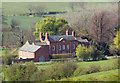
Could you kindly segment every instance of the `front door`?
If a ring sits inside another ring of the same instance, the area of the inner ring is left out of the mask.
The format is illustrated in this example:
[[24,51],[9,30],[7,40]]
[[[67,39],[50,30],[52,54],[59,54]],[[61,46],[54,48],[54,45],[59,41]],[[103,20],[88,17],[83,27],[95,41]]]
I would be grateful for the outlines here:
[[45,60],[44,56],[42,56],[39,58],[39,62],[45,62]]

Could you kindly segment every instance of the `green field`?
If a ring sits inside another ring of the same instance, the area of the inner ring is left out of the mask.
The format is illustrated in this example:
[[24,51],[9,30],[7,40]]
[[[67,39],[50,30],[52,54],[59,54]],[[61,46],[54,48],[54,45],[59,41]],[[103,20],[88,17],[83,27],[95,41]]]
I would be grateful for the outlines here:
[[5,55],[5,52],[10,49],[6,48],[4,49],[0,49],[0,56]]
[[[74,80],[81,79],[86,81],[91,80],[95,81],[97,78],[98,80],[97,81],[118,81],[118,77],[119,73],[118,71],[120,70],[116,69],[114,70],[112,70],[100,72],[89,74],[79,76],[70,78],[70,79]],[[113,76],[116,76],[116,78],[111,77]],[[110,80],[110,78],[111,78],[111,79]]]
[[[101,66],[102,68],[106,68],[105,67],[110,65],[114,65],[114,61],[115,63],[116,59],[110,59],[108,60],[103,60],[99,61],[85,62],[77,62],[78,66],[81,66],[88,67],[93,64],[97,64]],[[55,64],[49,64],[41,65],[37,64],[37,67],[40,69],[45,69]]]
[[10,27],[11,20],[13,19],[17,19],[20,23],[20,28],[28,29],[29,28],[34,24],[44,18],[39,17],[35,17],[21,16],[7,16],[7,21],[6,22],[8,23],[8,27]]
[[2,3],[2,6],[4,10],[3,11],[4,15],[11,15],[16,14],[14,15],[19,14],[28,13],[29,12],[27,8],[28,5],[41,5],[46,8],[46,11],[63,11],[67,9],[69,9],[69,3],[63,2],[52,2],[54,3],[50,2],[18,2],[20,3],[14,2],[6,2]]

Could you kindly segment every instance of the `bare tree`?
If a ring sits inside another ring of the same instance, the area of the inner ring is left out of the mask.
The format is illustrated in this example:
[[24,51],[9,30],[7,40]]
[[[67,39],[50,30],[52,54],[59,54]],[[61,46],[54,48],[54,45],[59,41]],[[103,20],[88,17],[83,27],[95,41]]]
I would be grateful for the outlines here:
[[90,32],[92,36],[96,42],[110,42],[108,41],[112,38],[110,37],[114,37],[114,29],[115,27],[113,25],[113,19],[109,16],[111,16],[109,12],[105,11],[101,11],[103,12],[97,13],[92,17],[91,22],[91,26],[90,31],[92,32]]

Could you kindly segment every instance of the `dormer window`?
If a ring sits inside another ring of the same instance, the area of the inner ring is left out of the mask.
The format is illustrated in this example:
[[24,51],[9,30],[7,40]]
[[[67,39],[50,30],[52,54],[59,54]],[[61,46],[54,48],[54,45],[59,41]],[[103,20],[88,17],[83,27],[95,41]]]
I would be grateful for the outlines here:
[[52,50],[55,51],[55,46],[53,44]]

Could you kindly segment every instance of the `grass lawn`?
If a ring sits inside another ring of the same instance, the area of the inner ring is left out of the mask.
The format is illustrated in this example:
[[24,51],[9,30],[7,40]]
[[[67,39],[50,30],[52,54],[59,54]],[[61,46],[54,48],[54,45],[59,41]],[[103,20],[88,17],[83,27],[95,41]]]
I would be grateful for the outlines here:
[[[119,74],[118,69],[116,69],[114,70],[105,71],[101,72],[95,73],[83,75],[75,77],[69,78],[72,79],[76,79],[74,78],[78,79],[77,78],[85,80],[86,78],[86,82],[88,78],[91,78],[96,79],[94,78],[100,79],[98,81],[116,81],[118,81],[114,79],[114,80],[112,78],[112,77],[111,78],[110,80],[110,76],[113,76],[115,75],[119,76],[118,75],[118,72]],[[94,81],[94,80],[93,79],[93,81]]]

